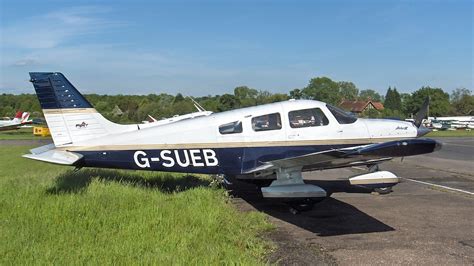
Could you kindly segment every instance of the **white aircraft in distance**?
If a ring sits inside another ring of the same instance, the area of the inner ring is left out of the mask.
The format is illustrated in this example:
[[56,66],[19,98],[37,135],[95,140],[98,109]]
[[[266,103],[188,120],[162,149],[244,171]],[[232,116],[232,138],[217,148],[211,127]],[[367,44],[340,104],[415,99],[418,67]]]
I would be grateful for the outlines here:
[[413,123],[393,120],[357,118],[338,108],[320,101],[304,100],[291,100],[190,118],[163,124],[153,123],[137,125],[119,125],[105,119],[61,73],[34,72],[30,76],[50,130],[54,143],[30,150],[31,154],[22,155],[27,158],[52,163],[80,167],[93,167],[212,174],[220,174],[232,178],[252,180],[271,180],[271,185],[260,188],[264,198],[282,199],[304,207],[328,196],[329,192],[318,186],[304,183],[301,172],[306,171],[366,165],[370,169],[367,173],[348,178],[351,185],[387,191],[399,182],[399,178],[391,172],[378,170],[377,164],[394,158],[429,153],[441,148],[441,144],[432,139],[418,138],[430,131],[419,126],[426,113],[428,101],[424,104]]
[[30,113],[28,112],[24,112],[18,111],[20,112],[17,112],[15,117],[11,120],[0,120],[0,131],[13,130],[19,129],[22,126],[33,123],[32,122],[32,120],[28,120]]

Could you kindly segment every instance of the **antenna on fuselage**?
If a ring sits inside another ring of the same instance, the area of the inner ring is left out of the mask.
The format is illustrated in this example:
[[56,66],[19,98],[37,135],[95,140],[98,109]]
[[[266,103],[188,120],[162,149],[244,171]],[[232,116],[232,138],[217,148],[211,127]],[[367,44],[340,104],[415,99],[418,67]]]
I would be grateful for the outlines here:
[[188,96],[191,100],[193,103],[195,108],[200,112],[205,112],[206,110],[198,103],[190,96]]

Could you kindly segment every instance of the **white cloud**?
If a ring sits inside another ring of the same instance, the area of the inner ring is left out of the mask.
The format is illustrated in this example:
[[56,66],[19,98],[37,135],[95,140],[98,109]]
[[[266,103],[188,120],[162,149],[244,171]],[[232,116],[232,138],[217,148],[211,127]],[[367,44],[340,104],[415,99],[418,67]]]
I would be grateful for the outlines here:
[[105,8],[89,6],[90,7],[84,7],[70,8],[52,12],[37,16],[29,17],[13,22],[8,25],[3,25],[0,30],[3,37],[2,44],[3,48],[7,48],[42,49],[55,48],[66,42],[72,38],[83,35],[93,34],[110,27],[123,25],[123,23],[105,19],[98,16],[108,12]]
[[16,66],[21,66],[19,67],[28,66],[34,66],[39,64],[39,62],[37,60],[29,58],[24,58],[26,59],[21,59],[16,61],[11,65]]

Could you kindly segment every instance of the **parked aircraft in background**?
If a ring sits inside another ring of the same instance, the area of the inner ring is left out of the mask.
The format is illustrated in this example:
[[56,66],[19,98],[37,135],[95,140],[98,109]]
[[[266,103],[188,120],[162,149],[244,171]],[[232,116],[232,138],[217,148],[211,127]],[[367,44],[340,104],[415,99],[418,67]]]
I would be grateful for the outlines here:
[[432,128],[437,129],[445,130],[454,129],[474,129],[474,116],[456,116],[452,117],[430,117],[426,120],[431,126]]
[[4,120],[0,120],[0,131],[13,130],[19,129],[22,126],[27,125],[32,123],[32,120],[28,120],[31,113],[27,112],[23,112],[19,111],[20,112],[17,112],[15,117],[12,120],[8,119]]
[[94,167],[213,174],[217,174],[244,180],[269,180],[271,184],[260,189],[264,198],[276,198],[292,202],[298,207],[311,205],[313,201],[327,197],[328,193],[321,187],[303,182],[302,172],[306,171],[365,165],[369,166],[367,173],[347,178],[352,185],[376,189],[381,192],[388,191],[399,182],[399,178],[391,172],[378,170],[377,164],[394,158],[429,153],[441,148],[441,144],[431,139],[418,138],[430,131],[420,125],[428,107],[427,101],[416,116],[415,123],[392,120],[357,118],[338,108],[320,101],[304,100],[292,100],[233,110],[225,112],[191,116],[179,120],[135,125],[120,125],[109,121],[96,111],[93,107],[61,73],[29,73],[50,130],[54,143],[33,149],[23,157],[51,163],[80,167]]

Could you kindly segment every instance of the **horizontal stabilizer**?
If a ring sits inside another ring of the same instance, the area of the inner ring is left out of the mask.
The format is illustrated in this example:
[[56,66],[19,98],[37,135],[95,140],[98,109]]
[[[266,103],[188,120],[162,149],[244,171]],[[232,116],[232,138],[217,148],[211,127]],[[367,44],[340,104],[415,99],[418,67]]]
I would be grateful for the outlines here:
[[26,154],[21,156],[30,159],[37,160],[50,163],[65,165],[75,165],[81,160],[83,156],[77,153],[60,150],[56,150],[54,144],[51,144],[43,146],[30,150],[31,154]]

